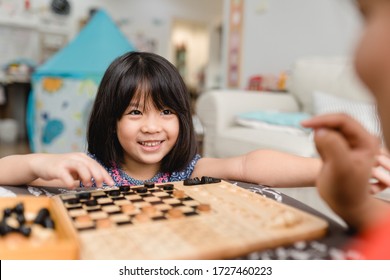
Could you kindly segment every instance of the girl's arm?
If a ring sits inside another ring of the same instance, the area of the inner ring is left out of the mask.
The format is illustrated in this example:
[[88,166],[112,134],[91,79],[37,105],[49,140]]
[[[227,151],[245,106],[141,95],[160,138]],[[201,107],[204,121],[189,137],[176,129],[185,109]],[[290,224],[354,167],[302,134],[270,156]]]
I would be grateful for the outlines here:
[[201,158],[198,162],[193,173],[192,177],[210,176],[220,178],[254,183],[267,185],[275,187],[291,187],[314,186],[317,175],[321,167],[321,160],[317,158],[307,158],[270,150],[257,150],[241,156],[221,159],[213,158]]
[[105,169],[98,163],[83,153],[53,154],[38,154],[14,155],[4,157],[0,159],[0,185],[23,185],[28,184],[50,186],[65,186],[71,188],[78,186],[80,181],[86,186],[91,186],[91,179],[93,178],[99,187],[104,182],[109,185],[115,184],[112,179]]

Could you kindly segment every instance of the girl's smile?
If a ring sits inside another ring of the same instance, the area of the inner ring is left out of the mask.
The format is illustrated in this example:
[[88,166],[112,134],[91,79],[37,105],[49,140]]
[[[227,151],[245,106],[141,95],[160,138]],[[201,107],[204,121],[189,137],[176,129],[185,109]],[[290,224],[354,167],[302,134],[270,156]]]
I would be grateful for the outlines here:
[[139,143],[146,152],[149,151],[155,151],[159,149],[164,141],[148,140],[150,141],[140,141]]

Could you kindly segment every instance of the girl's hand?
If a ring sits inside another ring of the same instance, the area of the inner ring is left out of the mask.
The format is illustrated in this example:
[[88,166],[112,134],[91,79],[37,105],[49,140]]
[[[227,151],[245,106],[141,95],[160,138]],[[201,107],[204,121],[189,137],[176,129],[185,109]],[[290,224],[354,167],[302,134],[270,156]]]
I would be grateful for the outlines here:
[[105,169],[96,161],[83,153],[69,153],[65,154],[32,154],[30,163],[31,169],[35,176],[44,180],[49,181],[58,179],[69,188],[74,188],[78,186],[80,181],[87,187],[91,187],[95,181],[97,187],[101,187],[105,183],[108,185],[114,185],[114,181]]

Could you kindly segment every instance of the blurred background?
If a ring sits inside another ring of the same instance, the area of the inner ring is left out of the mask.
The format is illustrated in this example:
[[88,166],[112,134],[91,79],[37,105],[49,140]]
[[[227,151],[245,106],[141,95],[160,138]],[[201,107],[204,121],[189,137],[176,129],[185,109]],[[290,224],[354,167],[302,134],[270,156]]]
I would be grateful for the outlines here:
[[[360,19],[351,1],[322,0],[144,0],[0,0],[0,156],[13,153],[85,151],[85,127],[98,83],[105,68],[113,58],[127,50],[134,50],[155,52],[167,58],[178,68],[188,87],[194,104],[199,96],[207,90],[224,88],[256,90],[257,77],[261,76],[269,84],[279,87],[272,89],[283,91],[283,82],[293,61],[302,56],[315,55],[347,55],[351,53],[360,27]],[[194,105],[194,119],[198,136],[203,134],[202,127],[197,118]]]

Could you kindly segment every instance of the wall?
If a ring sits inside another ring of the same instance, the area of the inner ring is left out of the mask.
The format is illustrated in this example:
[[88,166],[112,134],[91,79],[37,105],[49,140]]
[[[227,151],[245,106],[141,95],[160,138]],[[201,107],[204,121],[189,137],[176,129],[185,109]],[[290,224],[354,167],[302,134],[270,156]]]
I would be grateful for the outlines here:
[[85,0],[83,1],[73,1],[75,7],[73,16],[78,19],[86,15],[90,7],[100,7],[105,8],[108,12],[120,26],[122,30],[129,39],[136,44],[140,43],[144,40],[153,40],[157,43],[156,52],[171,59],[170,44],[169,39],[171,35],[171,26],[173,18],[183,18],[188,20],[192,20],[200,22],[207,22],[215,16],[215,9],[221,1],[210,1],[208,10],[203,9],[208,1],[204,0],[199,1],[189,0],[146,0],[141,1],[133,0]]
[[[313,55],[341,55],[350,53],[360,26],[359,18],[353,5],[353,1],[341,0],[245,0],[242,45],[240,81],[240,87],[245,88],[249,77],[256,74],[277,74],[284,70],[289,69],[294,60],[302,56]],[[228,37],[226,33],[228,29],[229,4],[231,0],[120,0],[68,0],[72,5],[71,15],[63,22],[62,27],[69,30],[70,38],[77,34],[79,21],[87,17],[90,7],[100,7],[105,8],[118,24],[126,35],[134,44],[147,46],[150,42],[154,43],[155,51],[172,61],[174,60],[172,46],[170,46],[172,21],[178,18],[205,24],[212,35],[210,39],[209,62],[207,69],[206,87],[226,87],[227,43]],[[31,8],[31,14],[43,14],[47,19],[47,6],[50,0],[33,0]],[[219,39],[216,31],[221,20],[223,24],[223,53],[222,60],[219,59]],[[1,2],[23,3],[23,0],[4,0]],[[4,19],[4,15],[0,14],[0,24]],[[221,10],[221,1],[223,1],[223,14]]]
[[[246,87],[249,77],[256,74],[278,74],[282,71],[288,70],[294,60],[302,56],[321,55],[346,55],[351,53],[361,24],[357,11],[352,1],[327,0],[244,0],[244,15],[242,31],[240,88]],[[229,11],[230,0],[224,0],[224,43],[222,69],[227,69],[228,54],[227,54]],[[222,86],[227,87],[227,70],[222,73]]]

